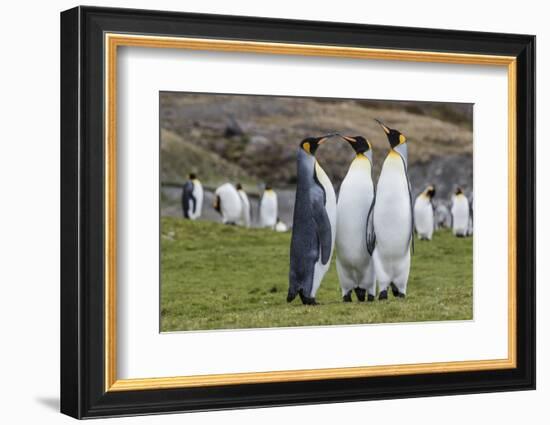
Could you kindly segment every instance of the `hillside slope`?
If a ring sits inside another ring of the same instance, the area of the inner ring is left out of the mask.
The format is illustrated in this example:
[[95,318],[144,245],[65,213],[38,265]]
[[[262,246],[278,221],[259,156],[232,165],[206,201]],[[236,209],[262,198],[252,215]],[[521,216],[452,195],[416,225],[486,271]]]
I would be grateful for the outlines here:
[[[439,107],[435,104],[341,100],[315,100],[304,98],[291,98],[255,96],[201,95],[195,94],[161,93],[161,128],[179,137],[179,142],[174,139],[161,141],[163,159],[183,155],[181,145],[199,148],[214,155],[208,161],[194,160],[190,163],[202,174],[215,175],[218,169],[213,167],[211,159],[216,157],[238,166],[241,171],[223,166],[219,171],[226,173],[228,179],[245,175],[262,182],[268,182],[279,187],[292,184],[295,179],[295,152],[300,141],[307,136],[324,134],[336,131],[346,134],[366,136],[373,145],[375,168],[377,172],[388,149],[387,139],[374,119],[380,119],[390,126],[397,128],[408,137],[410,164],[426,164],[439,157],[472,154],[472,133],[469,118],[464,116],[472,108],[462,104],[452,108],[452,104],[445,104]],[[321,148],[317,156],[337,187],[344,176],[354,153],[347,144],[335,138]],[[179,176],[182,166],[181,160],[174,162],[169,158],[163,166],[163,179]]]
[[168,182],[179,183],[183,182],[188,178],[188,174],[192,172],[199,174],[202,181],[212,184],[222,183],[227,180],[249,182],[253,180],[251,176],[239,166],[225,159],[214,152],[209,151],[207,147],[203,147],[199,144],[192,143],[189,139],[180,136],[168,130],[161,129],[161,182]]

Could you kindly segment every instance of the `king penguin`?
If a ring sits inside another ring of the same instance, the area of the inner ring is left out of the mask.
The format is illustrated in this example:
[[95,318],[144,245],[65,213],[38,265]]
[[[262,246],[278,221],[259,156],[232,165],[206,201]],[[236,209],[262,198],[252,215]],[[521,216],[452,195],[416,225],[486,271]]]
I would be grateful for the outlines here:
[[468,228],[470,213],[470,208],[468,198],[464,194],[462,188],[457,187],[455,193],[452,197],[452,205],[451,209],[452,223],[452,229],[453,235],[459,237],[463,237],[468,236]]
[[277,221],[278,213],[278,202],[277,195],[270,185],[266,185],[260,201],[259,209],[260,227],[266,227],[274,229]]
[[287,301],[291,303],[298,294],[303,304],[316,305],[315,297],[323,278],[329,267],[335,242],[336,220],[336,195],[330,179],[315,158],[315,153],[318,147],[333,135],[326,136],[305,138],[301,143],[297,153],[297,181],[290,251],[289,287]]
[[393,295],[397,297],[405,297],[410,268],[411,252],[414,248],[413,230],[414,226],[411,187],[407,174],[408,158],[407,138],[397,130],[389,128],[381,122],[377,120],[387,137],[391,148],[383,163],[382,169],[379,177],[374,204],[369,215],[367,227],[367,250],[372,254],[376,276],[379,287],[379,300],[387,299],[387,289],[390,285]]
[[353,290],[359,301],[364,301],[368,293],[368,301],[373,301],[376,294],[376,284],[374,268],[371,256],[366,249],[367,218],[374,198],[374,186],[372,178],[372,151],[370,142],[361,136],[350,137],[342,136],[351,146],[355,150],[356,154],[340,187],[337,204],[336,247],[336,265],[344,302],[351,302]]
[[444,228],[451,228],[451,216],[450,212],[448,208],[445,204],[439,203],[435,209],[436,227],[437,230]]
[[274,229],[277,232],[283,233],[287,231],[288,231],[288,226],[279,218],[277,218],[277,221],[275,226]]
[[195,174],[191,173],[189,176],[189,180],[183,185],[182,204],[183,213],[184,217],[193,220],[195,220],[201,216],[203,203],[204,191],[201,182],[197,178]]
[[250,227],[251,221],[251,214],[250,203],[248,197],[241,184],[237,182],[236,188],[238,193],[241,200],[242,207],[240,224],[246,227]]
[[469,202],[469,207],[470,205],[469,212],[469,219],[468,230],[467,232],[468,236],[472,236],[473,234],[473,226],[474,214],[473,210],[474,206],[474,202],[473,193]]
[[242,216],[242,202],[237,190],[231,183],[225,183],[218,187],[215,192],[214,209],[220,213],[222,217],[222,222],[225,224],[235,225],[241,222]]
[[431,240],[435,227],[435,207],[433,203],[433,198],[436,192],[435,186],[429,184],[424,191],[417,196],[414,205],[414,221],[417,234],[420,240]]

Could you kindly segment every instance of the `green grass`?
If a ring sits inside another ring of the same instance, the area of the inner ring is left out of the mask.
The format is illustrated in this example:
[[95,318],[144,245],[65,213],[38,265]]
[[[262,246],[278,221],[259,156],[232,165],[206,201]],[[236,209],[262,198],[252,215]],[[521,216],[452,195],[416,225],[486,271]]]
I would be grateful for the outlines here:
[[367,303],[343,303],[334,263],[325,277],[317,294],[318,306],[303,306],[297,298],[291,305],[286,302],[288,283],[288,256],[290,233],[283,234],[261,229],[247,229],[208,222],[192,222],[177,218],[163,217],[161,224],[161,330],[168,331],[279,327],[454,320],[472,319],[472,238],[454,238],[449,231],[436,232],[431,242],[417,241],[408,286],[407,299],[396,299],[390,294],[388,301]]

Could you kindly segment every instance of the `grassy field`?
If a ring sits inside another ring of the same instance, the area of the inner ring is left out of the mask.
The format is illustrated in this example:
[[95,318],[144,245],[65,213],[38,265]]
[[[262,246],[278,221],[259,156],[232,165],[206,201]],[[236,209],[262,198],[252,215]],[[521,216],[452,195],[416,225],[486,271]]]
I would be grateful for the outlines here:
[[161,331],[253,328],[427,321],[472,319],[472,271],[472,238],[454,238],[449,231],[436,232],[431,242],[417,241],[408,286],[407,299],[396,299],[390,294],[388,301],[361,303],[343,303],[334,263],[325,277],[317,294],[318,306],[302,306],[298,299],[289,305],[286,301],[288,282],[288,256],[290,233],[283,234],[261,229],[248,229],[209,222],[193,222],[175,218],[163,217],[161,224]]

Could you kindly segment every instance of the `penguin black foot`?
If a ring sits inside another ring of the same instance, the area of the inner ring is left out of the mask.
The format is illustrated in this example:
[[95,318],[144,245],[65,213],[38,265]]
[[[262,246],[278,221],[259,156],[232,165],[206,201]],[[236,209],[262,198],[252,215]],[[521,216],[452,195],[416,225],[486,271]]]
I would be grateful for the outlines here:
[[392,282],[390,285],[391,287],[393,296],[399,298],[405,298],[405,294],[401,293],[398,289],[396,285]]
[[379,295],[378,299],[381,300],[386,300],[388,299],[388,295],[387,290],[384,290],[380,292]]
[[368,294],[367,298],[367,302],[373,302],[375,300],[375,296],[370,294]]
[[352,302],[352,292],[350,289],[343,297],[343,302]]
[[362,288],[355,288],[354,290],[359,302],[365,302],[366,290]]
[[395,284],[393,283],[394,282],[390,283],[390,288],[391,286],[392,293],[394,297],[397,297],[399,293],[399,291]]
[[308,297],[302,294],[304,293],[300,292],[299,294],[300,296],[301,302],[302,300],[303,305],[317,305],[317,303],[314,297]]

